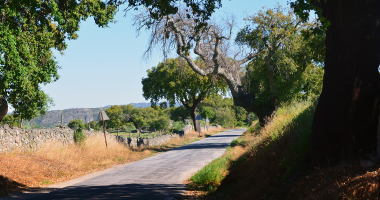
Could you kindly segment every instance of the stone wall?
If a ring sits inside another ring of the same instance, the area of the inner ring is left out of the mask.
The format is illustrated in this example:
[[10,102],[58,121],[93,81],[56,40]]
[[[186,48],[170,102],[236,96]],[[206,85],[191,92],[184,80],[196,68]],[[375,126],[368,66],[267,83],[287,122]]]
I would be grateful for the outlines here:
[[[2,125],[0,128],[0,152],[5,151],[10,151],[19,148],[27,150],[31,150],[38,149],[42,144],[48,140],[52,140],[57,141],[63,144],[72,144],[74,141],[73,137],[74,133],[73,129],[68,128],[64,128],[58,127],[51,129],[22,129],[15,127],[10,127],[7,125]],[[84,130],[85,134],[88,136],[101,133]]]
[[[33,150],[38,149],[42,144],[48,140],[52,140],[57,141],[63,144],[72,144],[74,141],[73,137],[74,133],[73,129],[62,127],[58,127],[51,129],[22,129],[15,127],[10,127],[7,125],[2,125],[0,128],[0,152],[6,151],[10,151],[14,149],[18,149]],[[186,125],[179,133],[175,134],[168,135],[164,135],[152,138],[124,138],[119,136],[115,136],[118,141],[124,143],[130,147],[147,146],[156,146],[168,141],[173,138],[186,135],[189,131],[193,130],[193,125]],[[84,130],[85,134],[89,136],[97,134],[104,134],[101,132],[95,132],[92,130]],[[222,128],[218,125],[216,126],[209,126],[208,131],[216,128]],[[202,132],[206,132],[206,127],[202,126],[201,129]],[[106,137],[109,138],[110,134]]]
[[172,140],[170,139],[175,138],[179,136],[178,134],[172,134],[168,135],[164,135],[151,138],[126,138],[119,136],[115,136],[117,140],[118,141],[125,144],[130,147],[156,146],[160,145],[166,142]]
[[[186,135],[187,135],[187,133],[193,130],[194,130],[194,126],[192,125],[186,125],[181,131],[180,130],[178,134],[181,136]],[[221,128],[223,127],[220,125],[216,125],[214,126],[208,126],[208,129],[207,127],[207,126],[201,126],[201,132],[207,132],[207,130],[210,130],[209,131],[214,129]]]

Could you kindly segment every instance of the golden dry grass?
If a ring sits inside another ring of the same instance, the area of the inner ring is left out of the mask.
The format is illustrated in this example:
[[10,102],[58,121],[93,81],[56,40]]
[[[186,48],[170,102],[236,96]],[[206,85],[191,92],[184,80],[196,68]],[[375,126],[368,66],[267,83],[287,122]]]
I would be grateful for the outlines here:
[[[28,152],[20,150],[15,150],[11,152],[6,152],[0,153],[0,196],[6,195],[12,192],[34,187],[42,187],[50,184],[63,182],[71,179],[116,165],[137,161],[156,154],[159,152],[169,150],[192,142],[199,139],[206,138],[204,133],[202,137],[198,137],[198,132],[191,132],[184,137],[175,138],[159,146],[142,148],[130,148],[108,137],[107,136],[108,147],[105,146],[104,137],[102,134],[94,136],[88,137],[84,143],[80,145],[75,144],[69,145],[63,145],[54,141],[47,142],[39,149],[33,152]],[[214,134],[224,129],[215,129],[206,134]]]

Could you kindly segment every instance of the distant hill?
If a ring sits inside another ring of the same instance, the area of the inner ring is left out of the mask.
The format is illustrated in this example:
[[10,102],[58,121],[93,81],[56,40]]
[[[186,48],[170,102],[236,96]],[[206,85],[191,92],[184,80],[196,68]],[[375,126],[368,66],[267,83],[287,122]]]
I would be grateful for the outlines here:
[[[112,106],[110,105],[107,106],[98,108],[73,108],[62,110],[55,110],[49,111],[45,114],[47,115],[37,117],[34,119],[30,121],[24,121],[23,124],[24,126],[28,124],[31,126],[46,127],[54,127],[61,124],[61,114],[63,114],[63,124],[66,125],[73,119],[83,119],[86,123],[92,121],[97,118],[97,116],[102,108],[104,110],[110,107]],[[137,108],[146,107],[150,107],[151,103],[130,103],[135,107],[139,107]]]

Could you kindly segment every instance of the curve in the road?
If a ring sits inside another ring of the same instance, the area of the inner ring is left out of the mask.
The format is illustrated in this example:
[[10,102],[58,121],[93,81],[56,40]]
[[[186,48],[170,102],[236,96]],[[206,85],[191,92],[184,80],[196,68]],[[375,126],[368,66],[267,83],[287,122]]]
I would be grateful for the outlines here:
[[186,186],[182,183],[195,172],[199,170],[213,160],[223,155],[226,149],[232,141],[243,133],[246,129],[232,129],[195,142],[161,154],[138,161],[127,165],[93,178],[62,189],[58,189],[50,193],[30,196],[28,199],[153,199],[174,199],[182,194],[186,191]]

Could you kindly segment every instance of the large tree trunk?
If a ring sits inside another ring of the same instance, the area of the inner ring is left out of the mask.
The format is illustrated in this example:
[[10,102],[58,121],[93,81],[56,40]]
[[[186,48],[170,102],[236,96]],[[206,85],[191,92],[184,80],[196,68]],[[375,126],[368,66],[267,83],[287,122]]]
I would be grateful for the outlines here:
[[331,21],[326,34],[326,50],[325,71],[322,92],[315,112],[312,130],[313,133],[311,141],[310,158],[313,164],[318,165],[326,162],[327,159],[340,160],[351,155],[357,155],[360,150],[365,153],[371,151],[371,145],[376,145],[376,134],[379,112],[379,73],[378,69],[380,62],[380,1],[376,0],[372,0],[364,1],[360,0],[338,1],[329,0],[327,4],[322,1],[320,3],[322,7],[324,16]]
[[0,97],[0,123],[4,117],[7,113],[8,109],[8,104],[4,97]]
[[200,128],[199,122],[198,124],[196,121],[196,117],[197,115],[196,108],[192,108],[195,106],[191,107],[191,112],[190,110],[191,114],[191,118],[193,121],[194,126],[194,130],[197,132],[199,132]]

